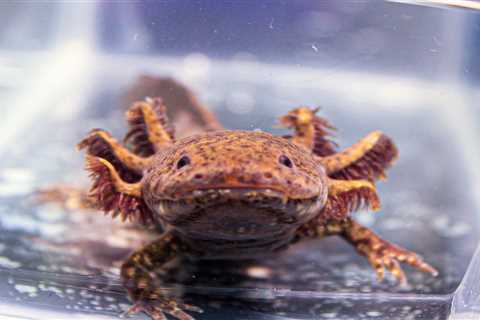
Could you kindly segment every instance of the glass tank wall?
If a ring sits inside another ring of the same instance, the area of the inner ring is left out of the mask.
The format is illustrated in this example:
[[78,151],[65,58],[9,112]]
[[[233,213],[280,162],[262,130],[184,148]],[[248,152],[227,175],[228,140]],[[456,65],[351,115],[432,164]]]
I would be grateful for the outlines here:
[[[186,286],[187,297],[206,311],[195,319],[478,319],[480,315],[480,256],[474,254],[479,241],[480,157],[478,142],[480,135],[479,89],[480,13],[474,9],[432,1],[419,4],[402,1],[329,1],[187,2],[24,2],[0,4],[0,277],[0,319],[118,318],[130,305],[119,278],[119,266],[129,253],[158,236],[133,224],[123,224],[95,212],[35,202],[34,190],[60,183],[66,186],[88,187],[88,177],[83,168],[83,155],[75,151],[75,145],[92,128],[105,128],[118,138],[125,132],[124,114],[129,102],[152,77],[171,77],[191,88],[201,103],[214,112],[226,128],[269,131],[281,135],[289,132],[275,127],[277,118],[297,106],[321,107],[319,114],[327,118],[338,128],[335,139],[343,149],[373,130],[383,130],[396,140],[401,156],[388,174],[388,180],[378,185],[383,208],[379,213],[357,212],[353,217],[388,240],[419,253],[441,272],[437,278],[405,266],[409,284],[400,287],[391,275],[379,283],[371,266],[348,245],[337,237],[302,242],[282,254],[247,263],[205,262]],[[178,123],[178,135],[189,135],[189,127]],[[457,1],[465,5],[477,6],[471,1]]]

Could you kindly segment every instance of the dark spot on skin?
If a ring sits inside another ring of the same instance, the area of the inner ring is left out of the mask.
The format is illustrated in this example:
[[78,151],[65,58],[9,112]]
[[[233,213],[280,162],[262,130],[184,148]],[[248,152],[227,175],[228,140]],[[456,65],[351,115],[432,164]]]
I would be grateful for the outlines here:
[[293,188],[298,189],[302,188],[302,185],[298,184],[299,183],[294,183],[293,186]]
[[194,180],[195,179],[199,180],[203,178],[203,175],[201,174],[195,174],[194,176]]
[[177,165],[177,169],[181,169],[181,168],[190,164],[190,158],[187,156],[183,156],[178,160]]
[[218,183],[225,183],[225,181],[226,181],[224,176],[223,175],[219,175],[216,179]]
[[254,183],[258,183],[261,182],[262,178],[261,177],[261,173],[254,173],[252,176],[252,180]]
[[243,183],[247,182],[246,181],[245,177],[242,175],[237,178],[238,180],[238,182]]
[[265,172],[264,175],[265,178],[270,179],[272,178],[272,173],[268,172]]
[[282,154],[279,158],[279,163],[289,168],[291,168],[293,167],[293,163],[287,156],[283,155]]

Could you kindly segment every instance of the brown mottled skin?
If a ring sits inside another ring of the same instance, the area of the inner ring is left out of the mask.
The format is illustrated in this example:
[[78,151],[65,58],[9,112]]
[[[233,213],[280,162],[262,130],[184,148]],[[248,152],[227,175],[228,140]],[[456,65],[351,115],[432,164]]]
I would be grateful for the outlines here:
[[97,208],[125,219],[137,219],[149,226],[156,226],[164,233],[157,241],[135,252],[122,266],[121,276],[134,304],[129,313],[143,311],[155,319],[165,319],[165,313],[181,320],[194,319],[186,311],[201,312],[199,308],[181,303],[181,297],[168,296],[159,289],[161,282],[156,273],[177,257],[188,257],[197,259],[224,258],[250,258],[282,249],[305,238],[316,238],[331,235],[339,235],[354,246],[358,252],[366,257],[381,279],[386,268],[402,283],[407,280],[399,264],[407,263],[423,271],[436,274],[435,270],[414,253],[390,243],[354,221],[349,214],[360,208],[379,210],[380,204],[374,182],[385,177],[385,171],[397,157],[397,150],[390,138],[378,131],[371,133],[354,145],[340,152],[335,152],[336,145],[327,137],[333,127],[325,120],[315,115],[316,111],[304,107],[295,109],[279,120],[282,125],[294,130],[294,137],[279,137],[263,132],[218,130],[175,140],[161,99],[157,98],[134,104],[127,114],[130,127],[125,140],[132,153],[118,143],[104,131],[94,129],[78,146],[87,150],[87,167],[93,181],[88,200]]
[[[294,236],[297,228],[313,218],[325,204],[327,197],[327,178],[324,168],[300,147],[285,139],[261,132],[235,131],[217,131],[196,135],[180,140],[172,146],[154,156],[151,166],[146,170],[142,183],[142,194],[145,200],[165,229],[170,228],[188,243],[202,243],[202,249],[197,245],[193,249],[211,257],[250,255],[257,251],[264,254],[265,246],[257,247],[257,242],[262,244],[269,240],[268,250],[273,250],[290,242]],[[292,169],[282,164],[277,160],[282,156],[288,157],[295,165]],[[231,245],[209,245],[208,239],[231,241]],[[191,163],[178,169],[178,160],[187,155]],[[250,244],[245,247],[246,240]]]

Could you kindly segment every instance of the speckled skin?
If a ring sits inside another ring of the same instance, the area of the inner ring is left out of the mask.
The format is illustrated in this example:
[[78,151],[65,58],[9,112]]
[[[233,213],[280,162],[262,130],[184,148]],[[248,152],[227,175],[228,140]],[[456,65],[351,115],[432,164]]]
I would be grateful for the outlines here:
[[[267,188],[279,191],[291,199],[301,199],[310,198],[321,195],[325,200],[327,195],[326,184],[326,175],[324,167],[304,148],[285,139],[265,132],[239,131],[232,131],[224,130],[195,135],[179,140],[172,146],[155,155],[152,165],[146,170],[143,190],[147,196],[152,197],[156,196],[166,199],[183,199],[191,190],[216,187],[233,188]],[[175,164],[183,155],[188,155],[192,164],[179,170],[175,170]],[[283,155],[287,156],[295,164],[291,169],[279,163],[278,158]]]
[[[239,256],[240,252],[250,255],[257,251],[255,239],[262,242],[274,235],[276,242],[271,246],[272,250],[287,243],[292,239],[297,228],[317,215],[327,200],[327,178],[324,168],[304,148],[285,139],[262,132],[234,131],[217,131],[192,136],[178,141],[172,146],[156,154],[142,181],[142,194],[148,205],[157,215],[166,230],[170,226],[190,242],[194,241],[198,244],[195,249],[199,249],[198,241],[204,241],[204,255],[214,256],[222,255]],[[233,248],[233,244],[221,252],[208,243],[208,239],[219,239],[227,241],[250,241],[250,245],[242,250]],[[190,164],[180,169],[176,168],[176,164],[183,156],[189,156]],[[292,160],[292,167],[283,166],[278,159],[283,156]],[[263,246],[259,253],[266,253]],[[190,203],[177,204],[181,201]]]
[[130,312],[144,311],[154,319],[165,319],[165,313],[181,320],[193,320],[186,311],[201,312],[199,308],[181,303],[180,297],[165,296],[160,287],[162,283],[156,273],[179,256],[194,259],[227,258],[250,258],[279,250],[304,239],[334,235],[340,235],[367,258],[381,280],[386,268],[402,283],[407,280],[399,264],[403,262],[436,275],[435,270],[414,253],[390,243],[354,221],[349,214],[360,208],[379,210],[380,204],[374,182],[385,177],[385,171],[397,157],[397,151],[391,139],[380,132],[373,132],[351,147],[336,153],[335,144],[326,138],[329,123],[315,115],[315,110],[297,108],[281,119],[282,124],[296,131],[293,137],[277,137],[265,132],[233,131],[226,130],[203,133],[175,141],[173,134],[160,99],[150,99],[145,102],[134,104],[128,112],[130,128],[125,140],[135,152],[130,152],[101,130],[92,131],[78,146],[87,150],[87,169],[91,174],[93,182],[89,199],[99,209],[125,219],[138,219],[149,226],[157,226],[164,233],[157,241],[137,251],[123,264],[121,272],[124,283],[134,304]]

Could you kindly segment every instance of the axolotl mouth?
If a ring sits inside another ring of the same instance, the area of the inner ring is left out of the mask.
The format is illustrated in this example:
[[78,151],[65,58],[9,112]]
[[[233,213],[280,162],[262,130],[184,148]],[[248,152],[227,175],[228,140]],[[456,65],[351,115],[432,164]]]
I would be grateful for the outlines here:
[[300,225],[311,219],[319,213],[324,204],[322,197],[316,196],[304,199],[291,199],[281,191],[268,188],[262,188],[245,186],[237,187],[216,186],[214,187],[191,190],[183,193],[182,198],[178,200],[164,199],[152,204],[163,221],[177,230],[191,238],[236,240],[262,238],[268,235],[280,234],[294,230]]

